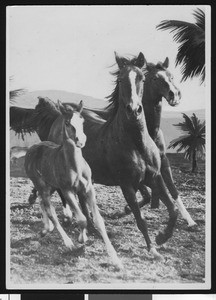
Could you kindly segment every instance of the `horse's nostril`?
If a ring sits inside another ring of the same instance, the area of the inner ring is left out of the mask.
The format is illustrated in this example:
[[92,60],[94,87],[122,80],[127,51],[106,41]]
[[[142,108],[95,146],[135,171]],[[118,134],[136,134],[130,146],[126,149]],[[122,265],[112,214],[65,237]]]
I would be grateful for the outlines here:
[[174,98],[174,93],[171,91],[169,91],[169,96],[170,100]]
[[140,104],[137,110],[137,112],[139,115],[142,111],[142,106]]
[[132,107],[129,105],[128,104],[126,108],[128,113],[132,113]]

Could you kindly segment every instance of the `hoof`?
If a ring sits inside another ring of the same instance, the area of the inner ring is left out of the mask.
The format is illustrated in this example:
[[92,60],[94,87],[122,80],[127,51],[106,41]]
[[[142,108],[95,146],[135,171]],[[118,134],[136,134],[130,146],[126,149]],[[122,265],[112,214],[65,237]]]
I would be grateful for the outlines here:
[[43,237],[47,234],[48,230],[44,229],[40,232],[41,237]]
[[75,247],[71,239],[69,237],[66,239],[64,239],[64,243],[67,248],[72,251],[73,251]]
[[156,241],[157,245],[161,245],[166,242],[169,238],[171,236],[166,235],[163,233],[159,232],[159,233],[156,237]]
[[129,206],[125,206],[125,214],[130,214],[131,212],[131,210]]
[[34,196],[36,195],[31,194],[28,199],[29,204],[31,204],[31,205],[35,203],[37,198],[37,197]]
[[121,261],[120,260],[119,258],[117,261],[116,259],[113,263],[115,267],[118,271],[120,271],[124,270],[124,267]]
[[71,248],[72,253],[74,256],[78,256],[82,254],[83,254],[83,253],[85,250],[85,246],[83,245],[79,247],[75,247],[75,245],[72,250]]
[[84,243],[85,244],[87,242],[88,238],[86,234],[86,232],[82,232],[79,234],[78,241],[80,243]]
[[164,257],[159,253],[157,251],[155,248],[151,248],[150,253],[151,254],[153,255],[154,259],[155,259],[159,261],[164,261]]
[[69,226],[71,224],[72,220],[68,217],[64,217],[63,221],[64,225],[65,226]]
[[195,232],[200,230],[197,223],[193,222],[195,223],[193,224],[188,225],[186,230],[188,231]]

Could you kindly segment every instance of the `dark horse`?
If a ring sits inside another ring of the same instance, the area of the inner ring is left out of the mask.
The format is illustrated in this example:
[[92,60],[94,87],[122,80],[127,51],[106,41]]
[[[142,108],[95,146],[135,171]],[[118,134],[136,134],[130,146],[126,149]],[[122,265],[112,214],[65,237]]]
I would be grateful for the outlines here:
[[[145,219],[141,214],[139,206],[137,202],[136,193],[141,183],[150,187],[160,198],[166,206],[169,212],[169,219],[168,224],[164,231],[159,233],[156,239],[157,244],[161,244],[168,240],[172,235],[177,218],[177,212],[172,201],[167,193],[165,185],[160,171],[161,167],[160,151],[148,133],[142,102],[144,71],[146,64],[144,56],[141,52],[138,57],[127,61],[127,62],[116,54],[116,59],[119,69],[117,75],[116,86],[109,101],[113,104],[109,117],[107,121],[94,117],[92,112],[84,110],[83,115],[87,121],[84,130],[88,137],[86,145],[83,150],[83,155],[91,167],[95,182],[107,185],[120,185],[125,198],[136,219],[137,225],[146,240],[148,250],[156,257],[161,257],[152,244],[148,234],[147,224]],[[92,118],[92,123],[88,122]]]
[[[168,56],[163,62],[158,62],[157,64],[147,63],[147,69],[145,74],[144,89],[142,100],[148,131],[152,139],[153,139],[160,151],[161,159],[161,173],[168,189],[172,197],[175,201],[183,218],[187,221],[189,227],[196,225],[196,224],[193,220],[183,204],[178,191],[174,183],[170,166],[166,153],[166,147],[163,133],[160,127],[162,108],[162,101],[164,97],[170,106],[175,106],[179,104],[181,97],[180,90],[176,87],[172,73],[168,70],[169,64]],[[96,113],[104,119],[108,120],[114,106],[111,94],[110,103],[106,110],[95,110],[87,109]],[[141,184],[139,187],[143,200],[139,202],[140,207],[150,202],[151,197],[145,185]],[[153,192],[152,195],[152,207],[158,207],[159,203],[159,196]],[[93,119],[87,119],[88,127],[95,122]],[[129,59],[123,58],[125,64],[129,63]],[[126,212],[131,211],[127,205]]]
[[49,231],[53,230],[53,225],[56,227],[63,239],[64,243],[69,249],[73,249],[74,245],[71,239],[69,238],[59,222],[54,208],[51,203],[50,198],[54,191],[60,189],[65,199],[75,214],[77,222],[81,229],[81,232],[78,239],[80,243],[87,240],[86,232],[87,226],[87,221],[78,204],[77,195],[80,201],[85,202],[88,206],[92,213],[94,222],[104,241],[112,261],[117,267],[122,268],[122,265],[106,233],[104,222],[100,214],[96,203],[95,192],[91,179],[91,171],[89,166],[83,157],[81,149],[85,145],[86,137],[83,131],[83,124],[84,120],[80,113],[82,109],[82,101],[75,112],[71,107],[65,107],[59,102],[59,108],[62,114],[55,121],[52,126],[50,131],[54,136],[56,132],[61,132],[62,141],[60,145],[49,141],[45,141],[38,144],[34,145],[27,151],[25,159],[25,169],[28,176],[32,181],[41,198],[41,205],[44,225],[43,236]]

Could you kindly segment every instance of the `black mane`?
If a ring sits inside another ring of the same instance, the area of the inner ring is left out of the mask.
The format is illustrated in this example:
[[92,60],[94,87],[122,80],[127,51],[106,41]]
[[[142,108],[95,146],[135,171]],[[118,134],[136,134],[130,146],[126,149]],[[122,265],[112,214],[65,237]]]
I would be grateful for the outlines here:
[[[105,98],[108,99],[109,105],[104,109],[108,110],[106,109],[110,110],[110,118],[112,119],[116,114],[118,110],[119,103],[118,101],[119,87],[119,83],[118,79],[120,72],[121,71],[119,69],[111,73],[115,78],[114,82],[115,86],[115,87],[112,93]],[[133,59],[125,58],[124,59],[123,57],[125,66],[134,66],[137,58],[135,57],[131,58]]]

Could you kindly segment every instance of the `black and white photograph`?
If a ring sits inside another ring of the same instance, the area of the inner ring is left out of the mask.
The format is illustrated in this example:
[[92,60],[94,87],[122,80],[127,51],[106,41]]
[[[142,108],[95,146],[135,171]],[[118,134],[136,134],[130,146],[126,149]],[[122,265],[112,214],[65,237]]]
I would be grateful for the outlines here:
[[7,88],[6,111],[6,189],[6,285],[8,289],[30,290],[57,289],[100,290],[207,290],[211,288],[211,98],[210,90],[211,68],[211,7],[207,5],[100,5],[19,5],[6,7],[6,80]]

